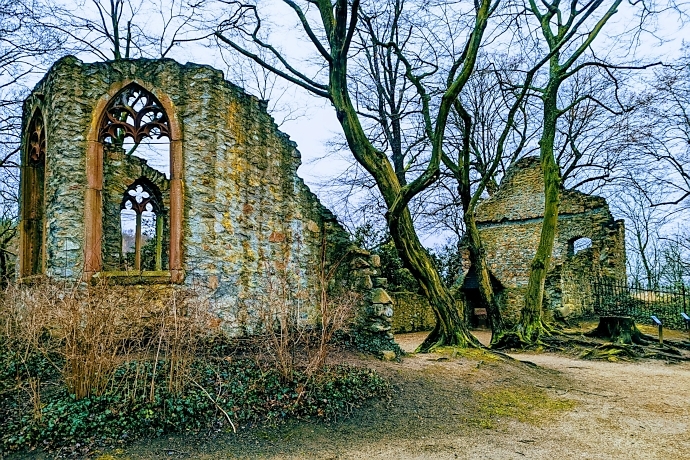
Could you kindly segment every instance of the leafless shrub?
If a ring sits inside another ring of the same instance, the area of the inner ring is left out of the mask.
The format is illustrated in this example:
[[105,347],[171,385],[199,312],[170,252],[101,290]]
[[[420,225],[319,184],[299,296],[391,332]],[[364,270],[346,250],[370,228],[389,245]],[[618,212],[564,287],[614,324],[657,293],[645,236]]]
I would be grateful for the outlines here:
[[[33,353],[40,353],[47,357],[63,358],[53,364],[60,370],[68,390],[78,398],[102,394],[110,387],[124,383],[115,381],[115,370],[125,363],[136,363],[134,385],[131,391],[133,397],[140,391],[148,390],[149,398],[153,399],[159,365],[166,365],[168,391],[180,391],[200,341],[209,331],[210,320],[207,307],[196,295],[170,287],[161,288],[97,285],[86,288],[46,282],[32,286],[12,286],[4,292],[0,309],[1,338],[15,351],[19,350],[25,363]],[[148,362],[154,364],[152,377],[142,370]]]
[[[215,334],[222,333],[220,320],[209,312],[209,306],[199,289],[167,286],[116,286],[103,283],[92,286],[71,285],[45,281],[31,286],[13,285],[0,294],[0,340],[20,356],[26,368],[23,388],[32,395],[36,417],[40,417],[40,380],[31,373],[30,360],[38,354],[49,361],[61,375],[67,388],[77,399],[117,390],[134,400],[144,398],[154,401],[157,387],[164,383],[170,393],[180,393],[187,384],[194,383],[194,376],[190,374],[193,361],[206,356],[201,346]],[[320,271],[314,277],[318,289],[306,289],[299,274],[289,271],[287,263],[273,265],[280,268],[265,271],[263,296],[253,299],[252,320],[259,323],[254,329],[253,350],[257,360],[276,368],[285,381],[293,380],[297,370],[310,376],[322,369],[326,363],[333,334],[352,320],[361,295],[343,288],[333,289],[338,263],[326,270],[325,248]],[[314,292],[318,298],[309,298]]]
[[[336,331],[345,327],[353,320],[356,308],[362,299],[361,294],[346,288],[335,288],[338,284],[333,282],[344,258],[327,267],[325,241],[322,246],[320,267],[316,276],[317,290],[309,290],[301,285],[299,274],[290,270],[287,261],[272,266],[266,263],[263,282],[264,294],[258,303],[258,318],[262,328],[260,338],[264,344],[263,348],[269,360],[279,371],[283,379],[291,380],[298,369],[310,376],[322,369],[326,363],[332,338]],[[316,302],[309,298],[309,292],[316,292],[319,297]]]

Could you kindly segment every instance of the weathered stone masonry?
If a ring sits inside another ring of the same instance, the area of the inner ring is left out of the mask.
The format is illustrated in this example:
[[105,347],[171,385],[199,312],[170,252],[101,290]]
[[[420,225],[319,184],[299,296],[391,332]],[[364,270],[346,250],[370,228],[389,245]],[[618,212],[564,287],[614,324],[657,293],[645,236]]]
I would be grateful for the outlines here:
[[[330,264],[349,246],[348,235],[296,174],[301,159],[294,143],[277,128],[264,103],[224,79],[222,72],[209,67],[166,60],[137,60],[86,64],[71,56],[58,60],[25,102],[23,143],[20,235],[24,249],[19,259],[19,277],[38,275],[73,280],[109,277],[118,282],[159,282],[206,286],[212,293],[212,306],[229,325],[238,325],[253,301],[265,294],[266,273],[290,273],[291,282],[305,289],[305,305],[315,305],[319,297],[313,290],[317,285],[324,247]],[[104,114],[114,99],[133,84],[154,96],[169,117],[170,178],[163,177],[143,160],[103,144],[99,134]],[[117,226],[122,197],[129,182],[141,177],[159,190],[165,234],[160,271],[123,272],[118,256],[122,237],[111,228]],[[27,128],[35,125],[39,113],[45,126],[43,147],[45,167],[40,169],[27,160],[33,140]],[[42,207],[42,213],[35,213],[36,206]],[[370,278],[362,284],[372,287]],[[35,185],[44,182],[44,191]]]
[[[587,312],[591,305],[590,281],[594,278],[614,279],[622,281],[626,280],[624,225],[623,220],[614,220],[604,199],[572,190],[562,190],[557,228],[553,253],[545,288],[545,307],[557,315],[564,317],[579,315]],[[529,269],[538,245],[542,225],[544,204],[544,183],[539,158],[529,157],[519,161],[508,170],[497,193],[477,206],[476,219],[491,271],[498,283],[496,287],[508,319],[515,319],[524,302],[524,294],[529,278]],[[591,247],[575,253],[575,242],[583,238],[591,239]],[[465,255],[465,271],[469,270],[469,258]],[[466,278],[465,287],[472,282]]]

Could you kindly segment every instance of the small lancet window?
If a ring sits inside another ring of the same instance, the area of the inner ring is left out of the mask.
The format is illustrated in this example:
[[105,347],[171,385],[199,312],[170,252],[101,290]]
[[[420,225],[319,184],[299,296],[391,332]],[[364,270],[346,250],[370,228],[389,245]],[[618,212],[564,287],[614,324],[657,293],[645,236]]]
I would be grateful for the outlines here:
[[148,270],[162,270],[163,256],[162,258],[163,223],[160,193],[156,186],[145,179],[140,178],[127,188],[122,199],[120,216],[121,220],[122,246],[123,261],[125,270],[143,271]]

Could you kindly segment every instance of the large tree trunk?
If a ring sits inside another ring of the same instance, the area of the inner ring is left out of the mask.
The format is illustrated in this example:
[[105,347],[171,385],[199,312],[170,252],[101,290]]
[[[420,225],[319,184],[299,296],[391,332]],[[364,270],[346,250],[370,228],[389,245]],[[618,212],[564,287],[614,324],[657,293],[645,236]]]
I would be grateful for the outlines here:
[[538,248],[530,267],[530,273],[524,307],[521,314],[521,322],[523,339],[530,343],[537,342],[543,329],[542,320],[542,307],[545,282],[552,254],[557,226],[560,197],[561,181],[560,170],[554,155],[554,146],[558,116],[557,97],[559,85],[554,83],[547,86],[543,100],[544,104],[543,111],[543,130],[540,142],[540,157],[544,182],[544,192],[545,196],[544,215]]
[[440,346],[479,347],[480,345],[476,338],[467,329],[466,324],[457,307],[455,300],[439,276],[427,251],[421,244],[414,229],[412,220],[409,211],[405,210],[398,219],[390,219],[389,224],[389,229],[399,254],[406,266],[419,282],[436,316],[436,327],[417,350],[421,352],[428,352]]
[[588,336],[604,339],[613,343],[626,344],[648,344],[650,337],[644,335],[636,326],[634,321],[631,317],[617,316],[602,316],[596,329],[586,334]]
[[495,295],[491,281],[489,268],[486,258],[486,252],[482,244],[473,211],[465,211],[464,218],[470,255],[470,262],[475,268],[478,279],[478,283],[480,299],[486,309],[487,307],[488,319],[492,332],[492,344],[494,339],[498,339],[504,331],[504,325],[501,315],[499,306],[496,302]]
[[530,267],[530,273],[524,307],[522,310],[520,323],[522,330],[523,340],[529,343],[537,342],[544,329],[542,322],[542,315],[544,287],[553,249],[557,225],[560,194],[560,178],[559,169],[552,154],[542,159],[542,166],[544,170],[545,188],[545,211],[538,248]]
[[538,247],[535,255],[530,265],[529,277],[524,307],[522,309],[519,322],[515,328],[492,341],[492,345],[499,347],[516,347],[529,346],[538,343],[543,332],[549,331],[542,320],[543,297],[545,282],[552,254],[557,227],[561,180],[559,167],[554,156],[554,148],[556,129],[556,124],[558,119],[557,98],[559,84],[549,84],[543,96],[544,112],[543,132],[539,143],[541,164],[543,170],[545,199],[544,214]]
[[531,344],[536,343],[545,329],[542,320],[542,313],[544,289],[545,282],[552,254],[557,226],[561,183],[560,170],[554,156],[554,145],[558,115],[557,102],[558,85],[549,85],[544,96],[544,122],[542,136],[540,140],[540,156],[543,173],[545,198],[544,215],[539,243],[535,256],[531,262],[529,278],[524,308],[522,309],[519,328],[518,332],[522,341]]
[[389,229],[397,250],[405,265],[419,282],[434,311],[437,322],[434,330],[420,347],[420,351],[428,351],[440,346],[480,346],[479,342],[468,331],[448,288],[444,285],[427,252],[418,239],[407,204],[409,200],[434,182],[438,177],[446,124],[452,105],[471,75],[491,10],[489,1],[482,0],[478,9],[475,28],[468,42],[463,64],[441,99],[433,132],[428,133],[432,142],[432,155],[426,170],[411,183],[405,185],[399,178],[385,153],[375,148],[368,138],[359,120],[357,111],[349,95],[347,70],[349,46],[356,27],[359,2],[352,2],[352,14],[348,25],[348,1],[338,0],[334,5],[330,2],[316,2],[329,38],[330,52],[328,93],[350,148],[355,158],[374,178],[388,209],[387,218]]

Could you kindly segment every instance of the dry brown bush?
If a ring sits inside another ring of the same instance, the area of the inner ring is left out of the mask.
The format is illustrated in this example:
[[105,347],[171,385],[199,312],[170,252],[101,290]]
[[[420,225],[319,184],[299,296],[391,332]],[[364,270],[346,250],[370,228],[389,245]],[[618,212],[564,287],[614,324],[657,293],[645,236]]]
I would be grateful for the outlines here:
[[[92,286],[45,281],[30,286],[13,284],[0,294],[0,338],[25,357],[24,362],[37,352],[53,360],[69,391],[79,399],[117,388],[135,399],[146,397],[153,402],[160,375],[165,375],[168,391],[176,393],[195,380],[189,374],[191,364],[204,354],[200,346],[213,336],[222,333],[220,320],[210,313],[206,292],[199,288],[168,286],[121,286],[102,283]],[[333,296],[332,281],[338,264],[326,271],[324,254],[320,272],[316,276],[318,284],[317,299],[309,299],[297,273],[285,269],[266,270],[263,296],[251,300],[252,321],[259,322],[250,340],[256,361],[276,368],[286,381],[292,380],[297,370],[313,375],[324,368],[333,334],[351,321],[362,296],[345,289]],[[29,381],[24,383],[28,391],[35,389],[35,405],[40,413],[40,381]],[[127,364],[128,374],[116,378],[118,369]]]
[[345,287],[335,288],[337,284],[333,282],[345,257],[328,267],[326,262],[325,242],[322,246],[321,261],[316,278],[318,300],[308,299],[309,291],[301,285],[299,273],[291,270],[287,262],[271,266],[266,263],[264,273],[264,293],[255,307],[261,328],[258,339],[262,341],[270,362],[278,369],[284,380],[291,380],[296,370],[303,370],[309,377],[324,367],[329,353],[333,336],[336,331],[344,328],[352,322],[357,308],[363,299],[361,294]]
[[167,286],[163,288],[100,285],[86,287],[45,282],[31,286],[11,286],[3,294],[0,310],[0,325],[2,337],[15,350],[20,350],[26,356],[38,352],[48,356],[61,356],[60,364],[56,363],[70,392],[78,398],[102,394],[109,386],[118,384],[113,378],[116,369],[124,363],[136,362],[142,365],[153,360],[153,376],[145,380],[143,376],[131,390],[135,394],[146,389],[152,400],[155,389],[155,377],[159,363],[165,363],[169,391],[179,390],[183,384],[190,364],[196,354],[199,342],[210,333],[211,320],[206,304],[194,293]]

